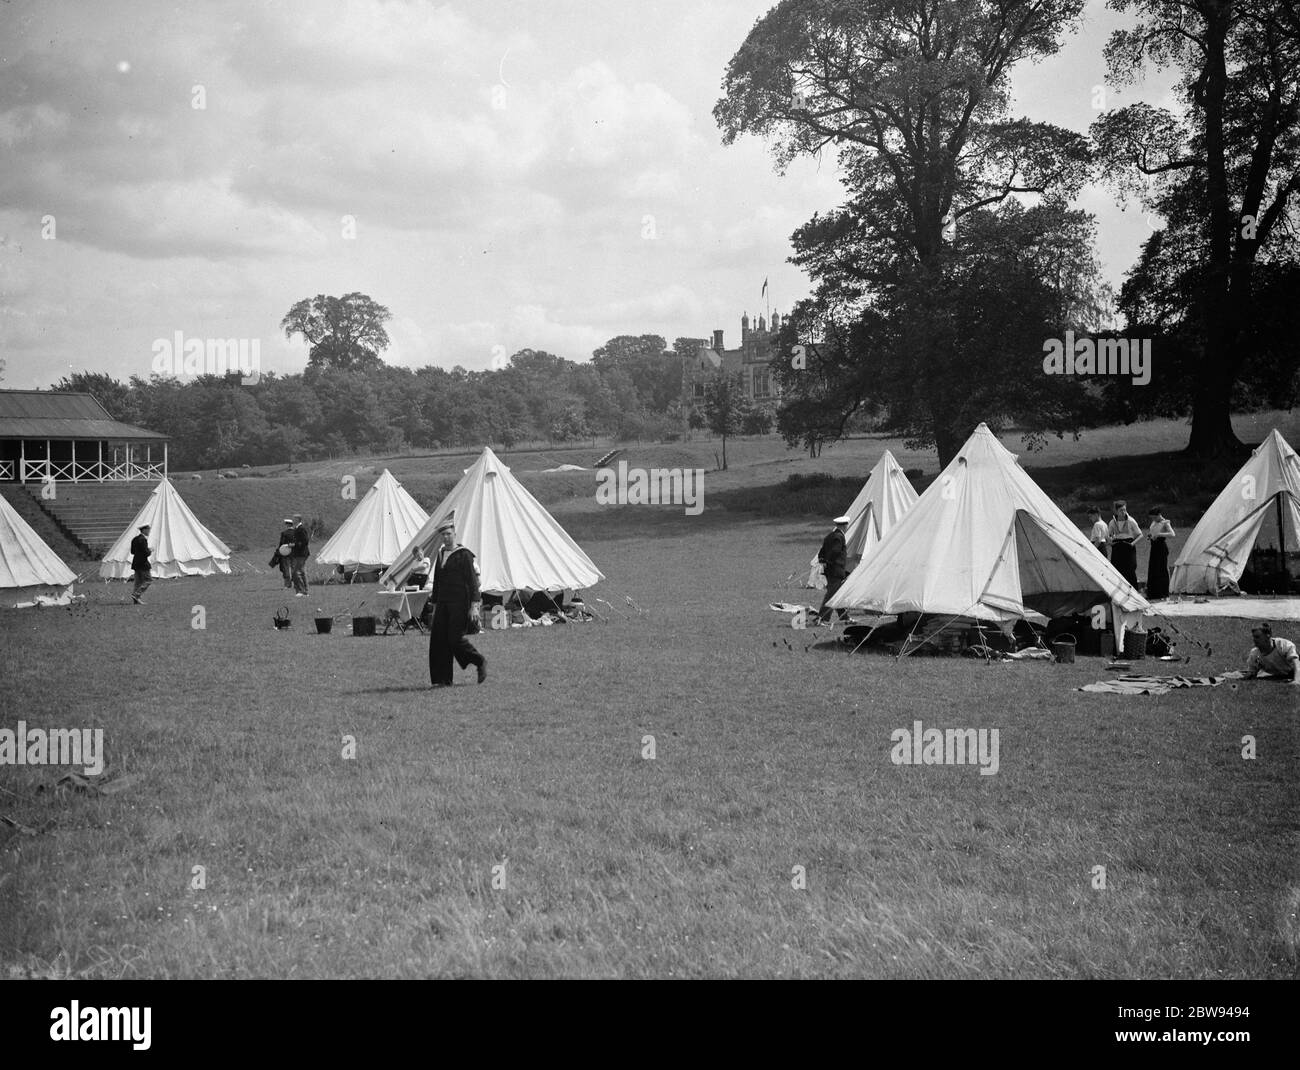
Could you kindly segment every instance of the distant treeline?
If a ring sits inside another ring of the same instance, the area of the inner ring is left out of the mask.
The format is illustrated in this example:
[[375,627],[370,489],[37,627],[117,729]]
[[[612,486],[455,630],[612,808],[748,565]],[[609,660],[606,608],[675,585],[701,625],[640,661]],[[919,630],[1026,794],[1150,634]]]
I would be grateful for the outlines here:
[[[590,362],[578,363],[530,348],[519,351],[502,369],[473,372],[459,367],[411,369],[384,365],[362,369],[310,368],[302,374],[283,376],[264,373],[255,385],[241,385],[239,375],[184,378],[134,376],[125,384],[101,373],[76,373],[53,384],[52,389],[90,392],[115,419],[170,435],[170,466],[175,469],[290,463],[349,454],[494,444],[509,448],[524,442],[564,443],[603,438],[617,441],[664,440],[705,424],[701,413],[682,404],[682,353],[694,349],[698,341],[682,338],[669,350],[661,336],[643,335],[616,337],[597,350]],[[746,430],[766,431],[769,423]]]

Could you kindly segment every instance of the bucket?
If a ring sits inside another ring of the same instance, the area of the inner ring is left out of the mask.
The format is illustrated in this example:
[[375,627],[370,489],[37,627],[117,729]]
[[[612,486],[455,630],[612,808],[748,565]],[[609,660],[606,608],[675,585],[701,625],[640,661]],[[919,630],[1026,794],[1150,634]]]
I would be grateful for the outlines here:
[[1052,643],[1052,651],[1058,663],[1071,664],[1075,661],[1076,638],[1068,632],[1056,636]]
[[286,604],[273,617],[273,624],[277,630],[287,629],[291,623],[288,609]]
[[374,636],[376,633],[376,618],[372,616],[354,616],[352,619],[352,634],[355,636]]
[[315,623],[316,629],[318,634],[330,634],[332,629],[333,617],[315,617]]
[[1126,660],[1140,660],[1146,658],[1147,633],[1130,629],[1125,632],[1123,643],[1123,655]]

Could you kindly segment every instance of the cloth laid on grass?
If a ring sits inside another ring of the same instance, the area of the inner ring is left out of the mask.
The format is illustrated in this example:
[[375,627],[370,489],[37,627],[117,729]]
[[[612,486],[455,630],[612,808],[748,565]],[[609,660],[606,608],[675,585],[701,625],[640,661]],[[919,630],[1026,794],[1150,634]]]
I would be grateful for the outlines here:
[[810,605],[781,602],[769,603],[769,609],[775,612],[792,615],[802,610],[810,614],[816,615],[817,611],[816,607]]
[[1249,596],[1214,597],[1204,601],[1182,600],[1162,601],[1153,606],[1153,614],[1171,617],[1212,617],[1269,620],[1300,620],[1300,598]]
[[[1300,458],[1278,431],[1274,428],[1207,510],[1190,535],[1174,565],[1170,583],[1170,593],[1212,593],[1239,580],[1263,527],[1269,522],[1275,535],[1294,551],[1300,541]],[[1280,514],[1282,531],[1275,527]]]
[[336,531],[315,555],[317,564],[342,565],[345,569],[385,569],[412,540],[428,519],[428,514],[385,468],[379,478]]
[[982,422],[942,473],[854,571],[828,604],[831,608],[866,609],[884,613],[914,612],[997,622],[1072,615],[1109,601],[1119,645],[1126,629],[1152,608],[1019,466],[1016,459]]
[[474,553],[483,593],[501,594],[524,589],[536,591],[586,590],[605,577],[555,519],[498,459],[489,447],[478,458],[380,578],[380,586],[401,585],[423,553],[422,548],[434,549],[438,544],[437,527],[454,512],[458,541]]
[[1241,671],[1231,671],[1219,675],[1203,677],[1155,676],[1131,674],[1078,687],[1078,691],[1132,695],[1161,695],[1177,689],[1218,686],[1229,680],[1243,678]]
[[1004,651],[985,646],[971,646],[962,651],[963,656],[996,660],[1025,661],[1055,661],[1054,655],[1049,651],[1040,647],[1029,647],[1019,651]]
[[[854,500],[844,514],[851,518],[845,534],[846,555],[849,560],[865,558],[918,499],[916,491],[890,451],[886,450],[869,474],[868,478]],[[822,567],[815,553],[811,561],[807,587],[825,589],[826,583]]]
[[44,597],[70,597],[71,585],[78,578],[10,504],[0,495],[0,587],[4,604],[14,605],[21,603],[21,609],[36,603],[32,600]]
[[84,595],[73,595],[70,587],[57,594],[46,595],[37,593],[32,600],[15,603],[13,608],[42,608],[65,607],[86,600]]

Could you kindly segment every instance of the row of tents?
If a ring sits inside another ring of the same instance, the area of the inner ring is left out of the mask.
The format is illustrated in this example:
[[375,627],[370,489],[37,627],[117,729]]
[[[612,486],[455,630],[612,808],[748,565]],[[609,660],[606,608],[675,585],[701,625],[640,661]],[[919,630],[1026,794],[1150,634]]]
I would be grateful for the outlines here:
[[[887,450],[850,508],[846,542],[849,557],[862,559],[828,603],[831,608],[861,609],[888,614],[915,612],[998,622],[1064,616],[1086,611],[1105,597],[1118,617],[1150,611],[1150,605],[1020,467],[1016,457],[981,423],[940,476],[918,497],[892,455]],[[1188,538],[1171,574],[1171,594],[1212,594],[1237,583],[1265,523],[1276,517],[1281,544],[1300,548],[1300,459],[1278,431],[1274,429],[1216,499]]]
[[[890,452],[885,453],[848,511],[847,552],[860,562],[828,604],[887,613],[917,612],[999,621],[1080,613],[1104,597],[1123,613],[1147,611],[1151,607],[1032,480],[983,423],[919,498]],[[477,555],[484,592],[583,590],[605,578],[587,555],[489,448],[485,450],[432,514],[427,514],[386,470],[316,556],[316,562],[352,570],[383,570],[380,583],[400,586],[435,539],[437,526],[454,511],[460,541]],[[1275,515],[1283,545],[1300,546],[1300,458],[1274,429],[1221,493],[1192,532],[1173,568],[1171,593],[1215,593],[1239,580],[1264,523]],[[130,543],[141,524],[149,524],[156,578],[229,572],[230,549],[197,519],[168,480],[163,480],[100,564],[102,578],[125,578],[131,574]],[[9,604],[68,589],[77,577],[0,496],[0,583]]]
[[[316,563],[356,571],[385,570],[380,582],[400,584],[435,540],[437,525],[454,512],[460,541],[474,552],[479,563],[483,591],[503,594],[518,590],[584,590],[605,577],[554,518],[487,447],[433,513],[428,515],[387,469],[315,556]],[[142,525],[149,524],[154,578],[230,573],[230,549],[197,519],[168,479],[163,480],[103,559],[98,572],[105,580],[131,576],[130,543]],[[0,584],[7,604],[65,597],[77,577],[4,498],[0,496]]]

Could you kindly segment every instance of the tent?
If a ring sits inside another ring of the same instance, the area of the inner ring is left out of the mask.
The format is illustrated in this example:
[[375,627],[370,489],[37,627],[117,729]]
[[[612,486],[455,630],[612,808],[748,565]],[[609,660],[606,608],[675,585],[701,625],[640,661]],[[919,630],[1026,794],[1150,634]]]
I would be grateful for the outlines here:
[[1300,549],[1300,458],[1275,428],[1215,500],[1193,530],[1174,565],[1170,586],[1171,594],[1216,593],[1222,588],[1236,585],[1266,522],[1282,544],[1278,548]]
[[[918,499],[915,490],[890,451],[886,450],[869,475],[867,480],[850,506],[843,514],[851,518],[846,533],[846,552],[850,563],[864,558]],[[815,553],[811,560],[808,587],[825,588],[825,581],[820,564]]]
[[1151,607],[1021,468],[1015,458],[982,422],[943,472],[850,576],[828,604],[836,608],[863,608],[885,613],[919,612],[1003,623],[1022,618],[1037,620],[1087,611],[1095,604],[1109,601],[1117,611],[1115,623],[1135,623]]
[[104,556],[100,569],[101,578],[125,578],[132,575],[130,545],[141,525],[150,524],[149,543],[152,549],[152,574],[155,579],[173,578],[182,575],[209,575],[215,572],[230,573],[230,549],[199,522],[168,479],[163,479],[123,533]]
[[346,569],[376,569],[388,567],[412,540],[428,519],[428,514],[387,470],[385,470],[343,523],[316,554],[316,563],[342,566]]
[[421,555],[421,548],[432,549],[438,545],[437,526],[454,510],[458,540],[475,554],[483,592],[504,594],[517,590],[552,591],[586,589],[605,577],[549,513],[504,466],[490,448],[485,448],[479,459],[472,465],[379,580],[382,585],[402,583]]
[[13,605],[18,602],[29,602],[39,595],[59,597],[68,594],[76,576],[15,510],[4,497],[0,495],[0,587],[3,591],[3,605]]

